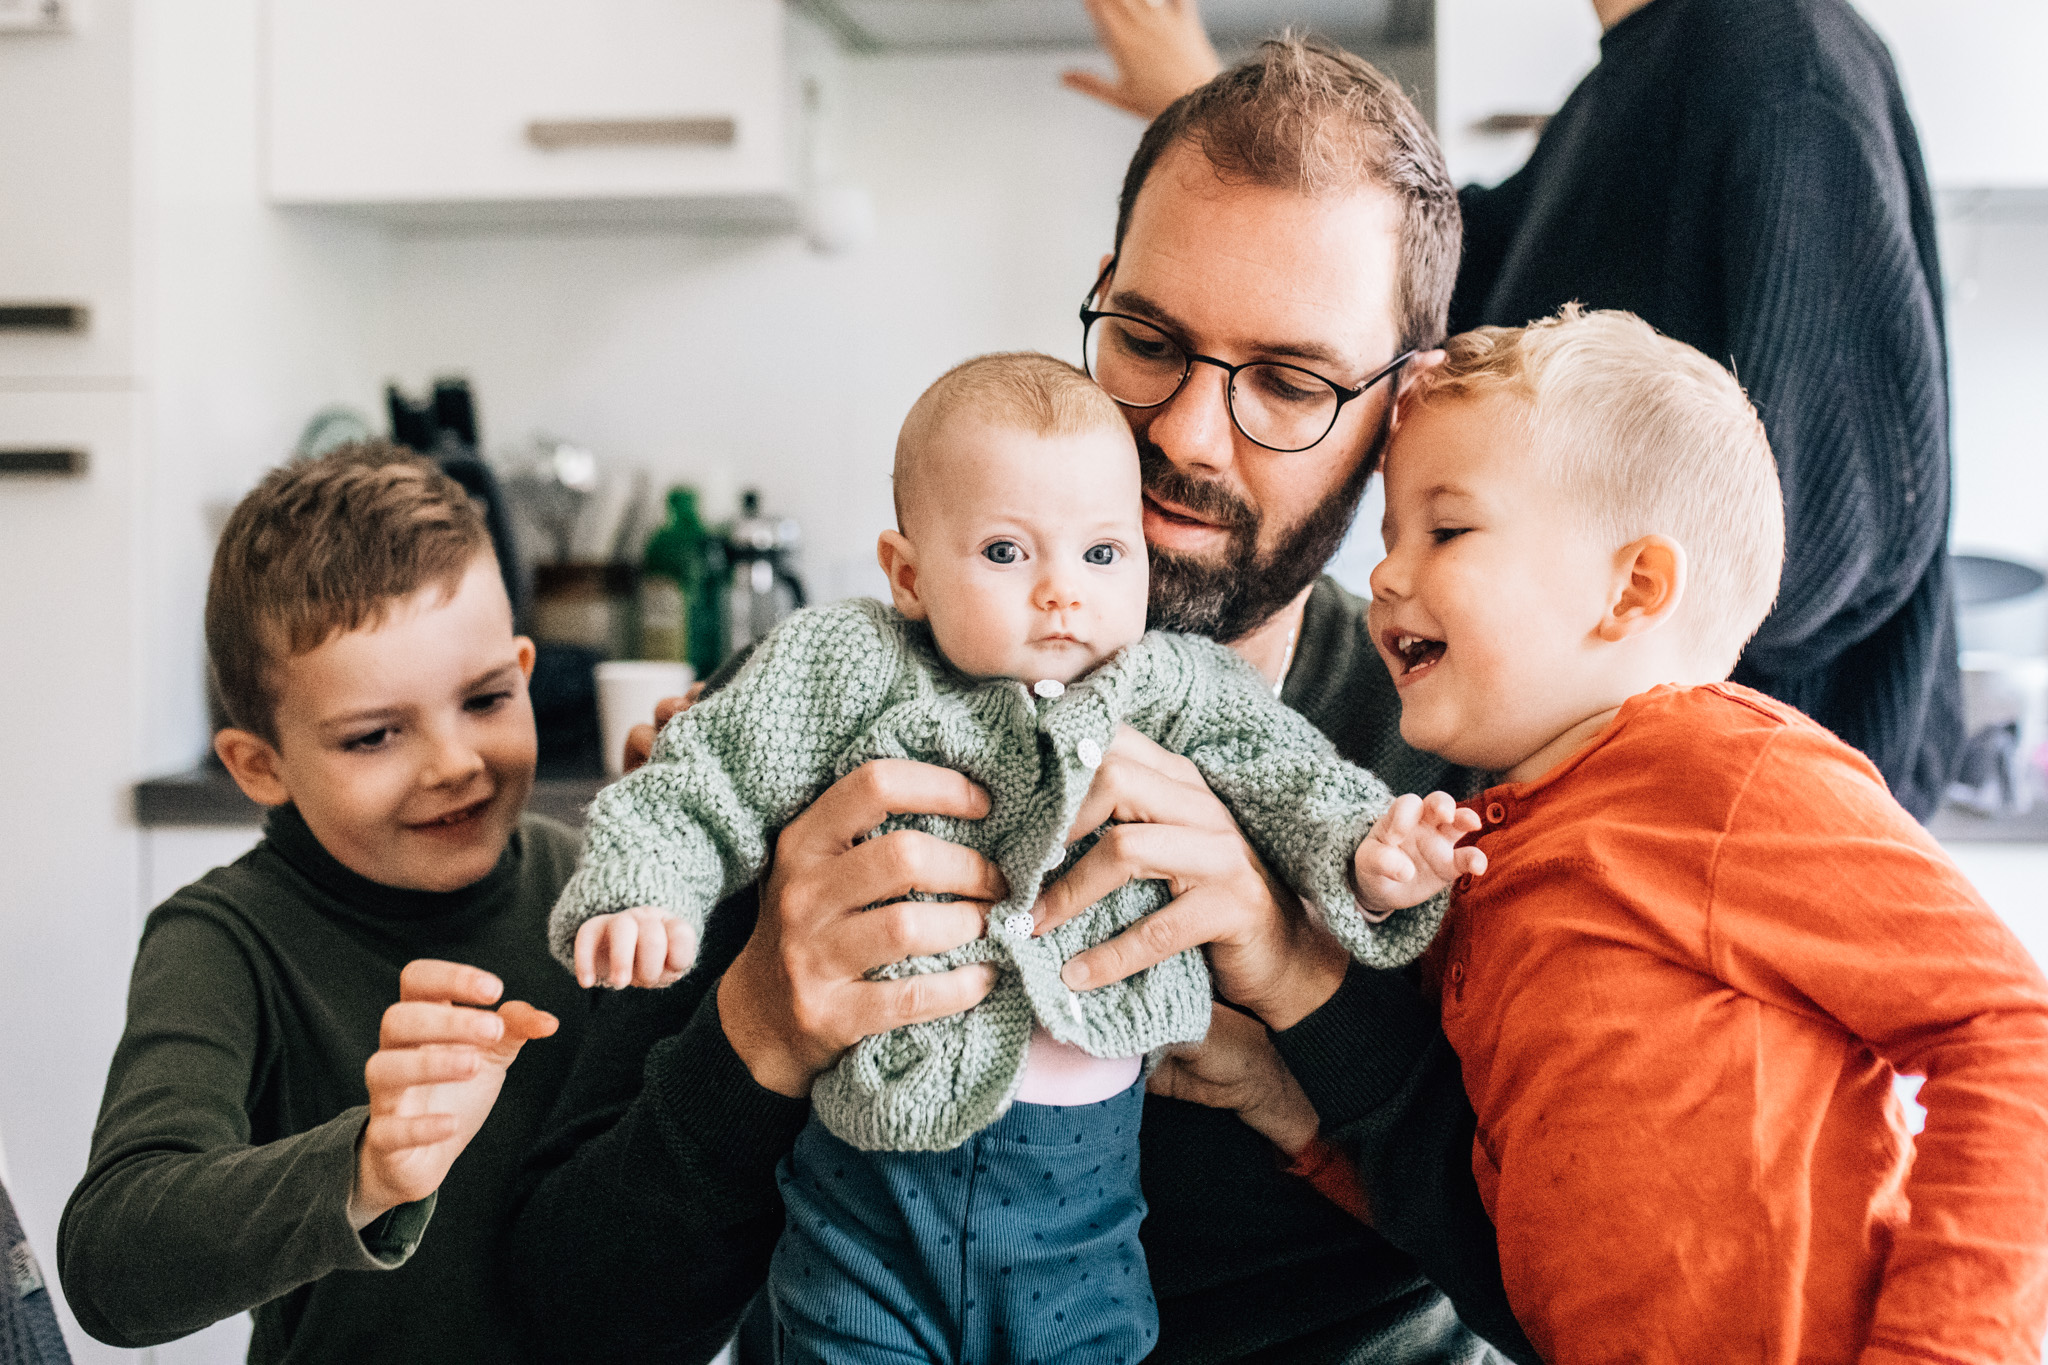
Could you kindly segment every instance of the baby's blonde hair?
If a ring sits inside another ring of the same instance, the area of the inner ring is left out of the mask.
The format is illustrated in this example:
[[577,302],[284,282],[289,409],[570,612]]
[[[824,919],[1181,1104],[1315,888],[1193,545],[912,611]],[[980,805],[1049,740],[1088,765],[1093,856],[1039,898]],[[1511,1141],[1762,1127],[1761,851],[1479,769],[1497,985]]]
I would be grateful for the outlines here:
[[1074,435],[1105,428],[1128,435],[1128,426],[1118,405],[1078,367],[1043,353],[1020,351],[980,355],[953,367],[927,388],[910,410],[900,430],[896,446],[893,479],[898,529],[908,533],[906,518],[909,491],[919,482],[931,443],[948,418],[965,411],[990,424],[1018,429],[1043,437]]
[[1567,306],[1557,315],[1520,328],[1483,327],[1447,340],[1445,364],[1422,378],[1413,398],[1426,403],[1501,395],[1515,399],[1532,448],[1588,518],[1590,530],[1617,549],[1647,534],[1668,535],[1687,551],[1688,585],[1677,619],[1694,638],[1702,664],[1730,669],[1776,600],[1784,554],[1784,512],[1775,463],[1761,422],[1736,378],[1695,348],[1661,335],[1632,313]]

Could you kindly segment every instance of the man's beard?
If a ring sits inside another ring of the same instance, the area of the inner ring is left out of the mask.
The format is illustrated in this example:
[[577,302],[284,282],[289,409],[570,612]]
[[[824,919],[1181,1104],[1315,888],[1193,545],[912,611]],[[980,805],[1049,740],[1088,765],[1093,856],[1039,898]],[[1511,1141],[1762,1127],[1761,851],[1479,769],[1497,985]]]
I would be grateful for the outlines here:
[[1141,433],[1136,438],[1145,490],[1227,530],[1231,541],[1219,560],[1210,561],[1148,546],[1150,569],[1149,627],[1156,629],[1197,634],[1229,644],[1251,633],[1312,583],[1345,540],[1370,477],[1378,467],[1390,429],[1385,422],[1347,480],[1282,536],[1271,552],[1262,556],[1258,550],[1261,520],[1256,510],[1220,483],[1187,476]]

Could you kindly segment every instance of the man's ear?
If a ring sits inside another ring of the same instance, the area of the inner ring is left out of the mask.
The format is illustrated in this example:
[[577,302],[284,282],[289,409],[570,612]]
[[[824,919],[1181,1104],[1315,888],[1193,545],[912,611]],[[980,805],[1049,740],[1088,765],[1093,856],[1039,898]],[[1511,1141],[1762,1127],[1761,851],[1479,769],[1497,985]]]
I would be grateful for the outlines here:
[[291,798],[279,772],[280,764],[276,749],[270,742],[249,731],[228,727],[218,732],[213,741],[214,751],[244,794],[260,805],[271,807],[285,805]]
[[1389,424],[1397,429],[1406,413],[1412,407],[1411,396],[1430,372],[1442,365],[1448,355],[1442,348],[1417,353],[1402,367],[1396,379],[1397,385],[1393,413]]
[[1675,614],[1686,588],[1687,566],[1685,550],[1678,542],[1658,534],[1638,539],[1617,553],[1614,600],[1595,631],[1602,640],[1619,642],[1667,622]]
[[889,580],[894,606],[907,618],[913,620],[927,620],[928,612],[919,595],[915,545],[898,531],[885,529],[880,535],[877,547],[878,563]]

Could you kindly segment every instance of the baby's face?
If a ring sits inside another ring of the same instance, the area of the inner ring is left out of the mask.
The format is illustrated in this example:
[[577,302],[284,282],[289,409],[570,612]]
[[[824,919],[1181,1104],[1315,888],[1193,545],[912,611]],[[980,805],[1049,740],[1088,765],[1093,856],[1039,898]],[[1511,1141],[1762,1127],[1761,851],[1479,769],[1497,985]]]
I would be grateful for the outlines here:
[[1146,622],[1148,581],[1137,456],[1127,431],[1047,437],[965,416],[954,416],[931,434],[932,447],[918,467],[921,485],[906,500],[912,568],[907,592],[901,572],[891,576],[897,604],[908,615],[930,621],[938,647],[953,666],[972,676],[1071,682],[1141,636]]
[[1503,397],[1439,399],[1406,413],[1386,452],[1384,538],[1388,557],[1373,571],[1368,626],[1402,698],[1402,736],[1412,746],[1486,772],[1507,772],[1606,704],[1608,653],[1595,633],[1610,600],[1617,564],[1615,551],[1596,542],[1583,517],[1553,485]]

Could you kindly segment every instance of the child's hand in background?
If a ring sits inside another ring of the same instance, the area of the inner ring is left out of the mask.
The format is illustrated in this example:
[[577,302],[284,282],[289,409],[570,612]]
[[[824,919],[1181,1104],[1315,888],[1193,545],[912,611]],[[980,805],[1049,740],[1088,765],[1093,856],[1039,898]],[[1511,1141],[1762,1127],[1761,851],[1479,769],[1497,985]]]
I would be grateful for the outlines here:
[[509,1067],[526,1041],[553,1035],[559,1024],[554,1016],[519,1000],[491,1009],[503,993],[503,982],[491,973],[460,963],[422,959],[408,963],[400,975],[400,1000],[387,1009],[381,1022],[379,1048],[365,1067],[370,1115],[358,1143],[357,1172],[347,1205],[350,1224],[359,1231],[390,1209],[433,1193],[489,1115]]
[[697,946],[696,933],[682,920],[660,908],[643,906],[591,918],[579,928],[574,945],[575,976],[580,986],[607,985],[611,987],[664,987],[680,979],[693,964]]
[[1354,875],[1360,903],[1370,913],[1383,914],[1417,905],[1438,893],[1460,875],[1481,875],[1487,866],[1484,854],[1476,848],[1454,848],[1457,839],[1480,828],[1479,816],[1471,810],[1458,807],[1449,794],[1439,791],[1426,797],[1404,794],[1381,816],[1354,855]]

